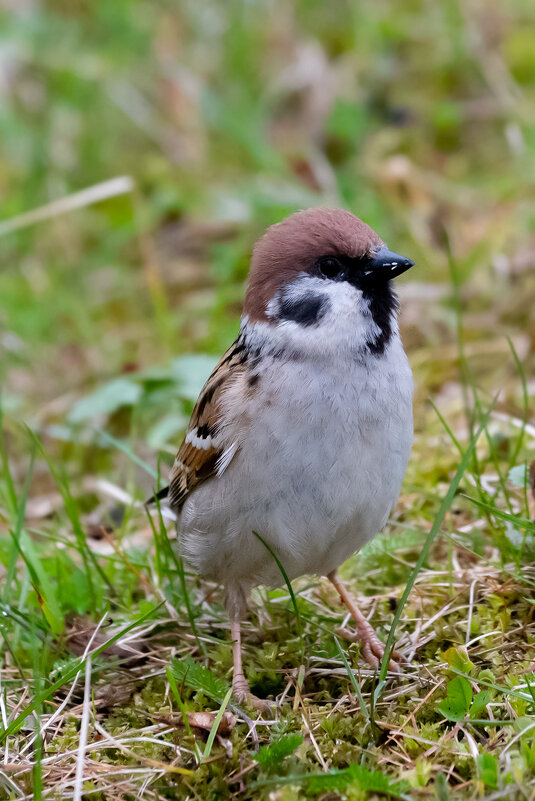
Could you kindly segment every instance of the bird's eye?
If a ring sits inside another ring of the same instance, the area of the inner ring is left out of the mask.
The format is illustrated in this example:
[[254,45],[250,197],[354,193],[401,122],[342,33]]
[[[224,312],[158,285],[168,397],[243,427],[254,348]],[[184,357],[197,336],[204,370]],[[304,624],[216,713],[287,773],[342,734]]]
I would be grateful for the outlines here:
[[339,277],[343,271],[343,266],[339,260],[333,257],[327,257],[322,259],[318,263],[318,267],[321,274],[326,278],[331,279]]

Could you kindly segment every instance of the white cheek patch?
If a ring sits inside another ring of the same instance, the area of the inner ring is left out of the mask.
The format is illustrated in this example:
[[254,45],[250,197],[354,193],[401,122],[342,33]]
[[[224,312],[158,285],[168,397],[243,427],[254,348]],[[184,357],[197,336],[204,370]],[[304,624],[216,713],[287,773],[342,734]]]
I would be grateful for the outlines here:
[[201,437],[197,436],[196,429],[192,429],[187,435],[185,439],[185,443],[193,445],[193,447],[203,450],[209,450],[212,446],[213,441],[211,436]]
[[[285,286],[280,294],[271,299],[265,311],[271,323],[256,323],[248,325],[248,340],[251,346],[261,346],[265,343],[275,350],[288,348],[305,356],[340,358],[341,351],[350,354],[369,352],[369,342],[375,343],[381,335],[381,329],[374,319],[369,300],[364,297],[362,291],[347,282],[335,282],[303,274],[290,284]],[[280,315],[281,300],[287,300],[292,304],[307,298],[323,298],[322,314],[310,325]],[[395,319],[392,324],[393,330],[397,330]]]

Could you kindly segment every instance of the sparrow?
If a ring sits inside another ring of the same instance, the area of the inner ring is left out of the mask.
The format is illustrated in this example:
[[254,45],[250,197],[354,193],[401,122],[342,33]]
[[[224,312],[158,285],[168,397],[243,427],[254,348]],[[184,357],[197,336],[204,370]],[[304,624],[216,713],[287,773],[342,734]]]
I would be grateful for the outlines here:
[[[240,623],[246,613],[249,590],[258,585],[280,586],[285,582],[271,548],[290,580],[307,573],[328,576],[354,621],[355,632],[347,637],[361,641],[363,657],[374,667],[383,656],[384,646],[337,573],[337,568],[383,528],[399,496],[413,440],[412,373],[402,345],[397,322],[398,304],[392,280],[412,266],[414,262],[391,251],[367,224],[344,209],[308,209],[294,214],[269,228],[254,247],[239,334],[204,384],[170,473],[169,486],[160,492],[176,515],[179,550],[188,568],[223,585],[233,644],[233,689],[236,701],[262,705],[252,694],[243,670]],[[389,668],[399,667],[393,657]]]

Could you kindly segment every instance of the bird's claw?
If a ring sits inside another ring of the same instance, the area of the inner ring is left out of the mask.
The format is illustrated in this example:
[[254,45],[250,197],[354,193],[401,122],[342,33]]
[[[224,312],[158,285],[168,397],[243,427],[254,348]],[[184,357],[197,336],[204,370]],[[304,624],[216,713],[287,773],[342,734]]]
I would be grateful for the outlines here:
[[[358,628],[352,632],[342,627],[337,629],[335,633],[348,641],[360,643],[362,647],[362,654],[366,662],[374,669],[378,668],[384,656],[385,650],[385,644],[378,637],[371,625],[369,630],[363,627],[362,629]],[[400,671],[400,662],[404,660],[403,656],[398,652],[393,650],[389,662],[389,670],[396,672]]]
[[274,702],[264,699],[260,699],[251,692],[247,679],[243,676],[238,676],[233,679],[232,685],[234,697],[237,703],[250,707],[255,711],[261,713],[272,712],[275,706]]

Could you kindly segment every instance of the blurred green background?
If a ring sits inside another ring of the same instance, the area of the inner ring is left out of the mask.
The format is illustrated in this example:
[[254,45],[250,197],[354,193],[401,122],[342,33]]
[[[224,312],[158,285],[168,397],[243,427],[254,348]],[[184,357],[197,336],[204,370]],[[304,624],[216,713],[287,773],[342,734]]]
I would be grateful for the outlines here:
[[[334,1],[167,2],[2,0],[0,62],[0,317],[4,410],[34,422],[64,417],[76,399],[122,374],[133,376],[108,391],[105,408],[139,399],[137,371],[160,365],[165,373],[173,357],[194,351],[217,354],[235,335],[251,245],[266,225],[299,208],[323,204],[347,207],[366,220],[393,247],[418,263],[404,286],[405,339],[420,368],[422,396],[452,377],[439,349],[455,342],[456,322],[452,299],[452,259],[464,306],[467,339],[481,342],[477,373],[491,369],[490,383],[503,382],[489,340],[512,334],[524,358],[533,352],[535,131],[535,84],[534,9],[530,0],[445,2],[367,0],[357,3]],[[143,432],[175,413],[151,443],[161,444],[181,429],[180,404],[168,408],[166,394],[139,423]],[[75,209],[77,192],[121,176],[130,180],[103,186],[100,201]],[[20,216],[45,206],[41,223]],[[46,206],[61,199],[60,208]]]
[[[84,616],[127,626],[163,600],[151,638],[151,678],[111,678],[105,660],[92,668],[96,702],[111,733],[148,731],[171,702],[164,671],[173,656],[192,655],[227,681],[231,663],[227,624],[217,592],[184,576],[164,531],[147,520],[140,505],[172,459],[200,387],[218,356],[236,337],[251,247],[267,225],[300,208],[322,205],[347,207],[368,222],[393,249],[414,259],[416,267],[400,280],[402,334],[416,378],[414,451],[395,518],[388,531],[345,567],[361,596],[373,595],[373,620],[385,638],[395,607],[459,461],[459,454],[428,401],[430,396],[464,447],[480,409],[502,390],[463,487],[475,502],[458,493],[396,633],[413,660],[406,683],[376,710],[392,729],[413,724],[424,738],[374,747],[365,715],[338,702],[349,684],[330,632],[341,613],[320,583],[298,591],[307,626],[302,638],[283,593],[271,593],[247,623],[248,670],[259,694],[281,693],[292,676],[319,665],[322,671],[305,691],[313,705],[320,763],[342,768],[363,759],[420,789],[437,773],[437,798],[448,799],[447,782],[475,797],[514,776],[521,788],[533,780],[532,722],[520,743],[513,727],[474,730],[478,745],[457,741],[439,706],[447,675],[452,649],[473,636],[469,658],[484,668],[496,696],[492,712],[508,725],[531,715],[533,656],[533,503],[528,493],[526,463],[534,459],[535,366],[535,7],[532,0],[295,0],[151,0],[0,0],[0,383],[4,441],[0,438],[0,539],[2,684],[9,721],[15,720],[28,687],[30,697],[18,720],[57,708],[43,701],[62,665],[76,671],[74,630],[94,631]],[[199,794],[177,793],[173,772],[160,780],[167,797],[207,797],[204,779],[219,775],[218,798],[229,798],[228,771],[242,778],[255,765],[244,725],[234,731],[234,762],[218,761],[196,772]],[[77,708],[71,705],[49,746],[50,754],[78,750]],[[260,730],[262,741],[301,729],[300,687],[276,728]],[[17,782],[30,794],[26,728],[8,744],[10,761],[22,754]],[[150,756],[167,761],[173,732]],[[207,704],[189,689],[185,696],[190,711]],[[442,689],[430,703],[424,672]],[[41,783],[39,747],[36,739],[34,785]],[[180,732],[187,766],[193,741]],[[375,684],[361,680],[371,709]],[[526,681],[525,695],[503,692]],[[309,748],[307,770],[320,770]],[[69,796],[62,767],[55,777]],[[113,751],[109,763],[131,760]],[[427,749],[439,737],[441,751]],[[416,761],[407,766],[405,747]]]

